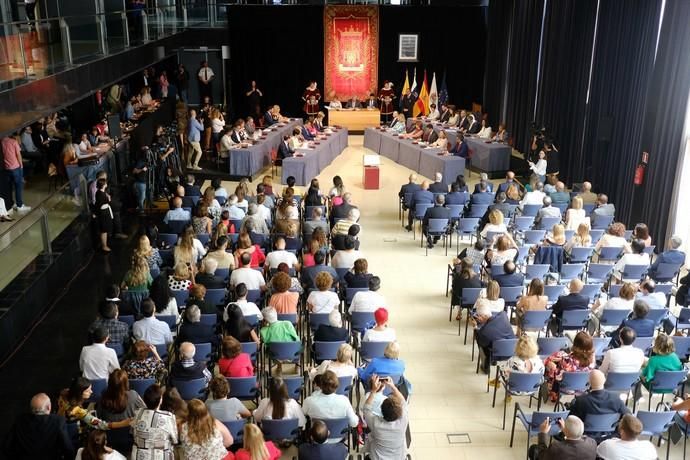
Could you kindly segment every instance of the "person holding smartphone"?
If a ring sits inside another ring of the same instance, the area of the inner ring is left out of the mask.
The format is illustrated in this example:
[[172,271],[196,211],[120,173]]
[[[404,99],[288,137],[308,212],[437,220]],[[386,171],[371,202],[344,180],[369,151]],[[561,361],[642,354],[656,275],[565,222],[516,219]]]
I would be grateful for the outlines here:
[[[407,451],[406,438],[406,431],[408,426],[409,416],[407,402],[390,377],[380,377],[374,374],[371,379],[371,390],[365,402],[364,409],[364,417],[370,432],[365,447],[365,451],[371,460],[400,460],[405,459]],[[391,393],[380,405],[380,415],[376,414],[374,401],[380,398],[385,388],[389,389]]]
[[[565,421],[559,417],[555,422],[548,417],[540,424],[538,438],[538,445],[533,445],[530,449],[530,453],[529,458],[536,458],[540,460],[595,460],[597,453],[597,445],[594,439],[584,436],[584,424],[582,420],[576,416],[570,415]],[[557,425],[560,429],[562,436],[562,441],[554,437],[549,445],[549,433],[551,432],[553,425]]]

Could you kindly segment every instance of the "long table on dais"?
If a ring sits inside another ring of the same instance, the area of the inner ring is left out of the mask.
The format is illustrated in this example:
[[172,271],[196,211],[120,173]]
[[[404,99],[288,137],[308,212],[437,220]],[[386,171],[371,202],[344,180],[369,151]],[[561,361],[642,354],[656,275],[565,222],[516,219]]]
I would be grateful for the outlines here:
[[310,142],[308,147],[296,149],[296,156],[283,159],[282,166],[281,182],[286,185],[288,176],[294,176],[296,185],[305,186],[334,160],[348,145],[348,130],[344,128],[331,128],[332,132],[325,132],[319,138],[314,141]]
[[418,173],[427,178],[434,179],[436,173],[440,172],[443,176],[442,183],[449,186],[459,174],[464,174],[465,168],[465,161],[462,157],[441,155],[443,152],[438,148],[430,148],[410,140],[401,138],[397,134],[368,127],[365,131],[364,140],[364,147],[377,152],[381,155]]
[[241,148],[234,148],[229,151],[229,173],[234,176],[238,176],[253,177],[271,164],[271,151],[279,146],[282,140],[284,135],[291,135],[294,128],[302,124],[301,120],[293,119],[286,123],[277,124],[263,130],[261,137],[251,145]]
[[329,109],[327,106],[328,112],[328,124],[332,126],[336,125],[345,127],[350,131],[363,131],[369,127],[380,126],[380,111],[377,109]]

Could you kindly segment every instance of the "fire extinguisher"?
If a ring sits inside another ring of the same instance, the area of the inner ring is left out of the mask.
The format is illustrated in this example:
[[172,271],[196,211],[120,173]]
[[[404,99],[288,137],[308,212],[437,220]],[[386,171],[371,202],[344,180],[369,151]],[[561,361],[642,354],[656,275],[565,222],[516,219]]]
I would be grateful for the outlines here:
[[635,170],[634,179],[634,185],[639,186],[643,185],[646,166],[646,164],[641,162],[642,163],[639,163]]

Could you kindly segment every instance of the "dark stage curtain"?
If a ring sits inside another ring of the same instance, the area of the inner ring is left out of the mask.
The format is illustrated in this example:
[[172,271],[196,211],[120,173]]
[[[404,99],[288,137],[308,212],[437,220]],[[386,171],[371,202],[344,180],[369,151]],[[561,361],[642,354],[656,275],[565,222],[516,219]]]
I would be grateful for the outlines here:
[[484,112],[488,114],[489,121],[494,130],[498,130],[498,124],[502,122],[502,113],[506,75],[506,62],[508,54],[509,39],[514,0],[493,0],[489,3],[488,12],[487,41],[486,62],[482,103]]
[[592,180],[594,190],[607,193],[610,201],[616,205],[616,219],[629,225],[633,203],[633,179],[634,169],[640,157],[640,146],[648,85],[651,78],[660,10],[660,0],[639,0],[622,2],[618,0],[601,0],[595,47],[593,71],[585,130],[585,140],[581,153],[582,161],[571,160],[571,177]]
[[510,51],[507,80],[508,84],[508,91],[506,125],[514,140],[514,146],[518,151],[527,152],[529,144],[529,127],[533,119],[540,42],[544,0],[522,0],[514,4],[513,18],[511,28]]
[[[413,70],[416,66],[418,89],[422,82],[425,68],[428,74],[428,84],[431,85],[432,72],[436,72],[437,86],[440,92],[444,69],[447,73],[447,83],[450,103],[470,109],[472,102],[481,102],[484,74],[484,67],[486,48],[486,26],[485,7],[439,6],[430,5],[422,7],[380,6],[379,67],[379,81],[389,80],[393,82],[396,95],[399,99],[405,76],[405,69],[409,71],[410,84],[413,77]],[[398,36],[402,33],[412,33],[419,34],[419,51],[417,63],[408,63],[398,62]]]
[[674,207],[671,204],[675,181],[680,179],[680,160],[683,149],[683,135],[690,83],[690,26],[690,3],[686,0],[666,0],[664,15],[654,71],[647,98],[647,109],[643,127],[642,150],[650,153],[650,160],[644,184],[638,195],[642,200],[642,207],[639,202],[635,202],[635,210],[641,209],[641,215],[632,214],[642,222],[648,223],[657,251],[661,252],[666,240],[673,230],[671,214]]
[[296,5],[280,6],[237,6],[233,5],[228,7],[228,20],[230,51],[230,64],[231,100],[234,105],[230,109],[234,117],[245,117],[248,112],[248,104],[245,95],[249,88],[251,80],[256,80],[259,88],[263,92],[262,105],[262,114],[268,105],[279,104],[284,115],[291,116],[303,116],[301,97],[310,80],[316,80],[323,92],[323,6],[301,6]]
[[547,2],[543,37],[541,75],[539,88],[536,121],[547,127],[556,144],[560,154],[560,177],[570,184],[574,181],[570,171],[578,170],[577,166],[573,169],[572,164],[581,162],[581,158],[578,154],[583,135],[587,93],[597,8],[597,0],[560,0]]

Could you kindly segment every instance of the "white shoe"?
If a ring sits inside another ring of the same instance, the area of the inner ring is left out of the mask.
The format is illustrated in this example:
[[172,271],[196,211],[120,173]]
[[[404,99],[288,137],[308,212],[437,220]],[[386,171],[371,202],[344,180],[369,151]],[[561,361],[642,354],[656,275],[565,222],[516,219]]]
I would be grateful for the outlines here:
[[192,169],[197,170],[202,170],[202,168],[197,165],[194,165],[192,168]]
[[191,164],[187,164],[186,169],[193,169],[193,166]]
[[29,212],[31,209],[31,207],[24,205],[20,207],[18,207],[17,206],[16,211],[21,213],[25,212]]

